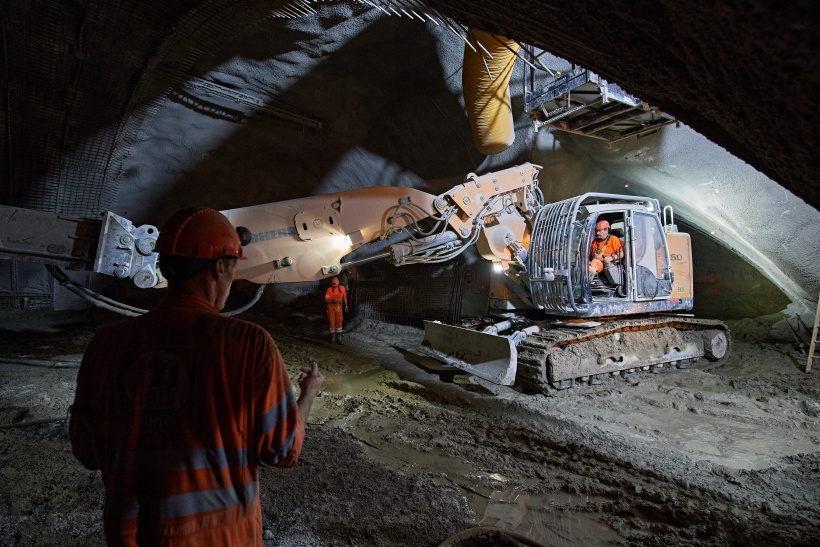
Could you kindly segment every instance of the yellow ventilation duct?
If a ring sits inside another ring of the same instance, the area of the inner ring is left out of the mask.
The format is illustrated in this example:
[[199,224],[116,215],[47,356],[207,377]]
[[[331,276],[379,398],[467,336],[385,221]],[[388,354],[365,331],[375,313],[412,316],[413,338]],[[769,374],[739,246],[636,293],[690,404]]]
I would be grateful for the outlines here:
[[478,150],[485,155],[498,154],[511,146],[515,139],[509,84],[519,45],[513,41],[476,30],[471,30],[467,37],[475,50],[465,44],[462,77],[462,85],[467,113]]

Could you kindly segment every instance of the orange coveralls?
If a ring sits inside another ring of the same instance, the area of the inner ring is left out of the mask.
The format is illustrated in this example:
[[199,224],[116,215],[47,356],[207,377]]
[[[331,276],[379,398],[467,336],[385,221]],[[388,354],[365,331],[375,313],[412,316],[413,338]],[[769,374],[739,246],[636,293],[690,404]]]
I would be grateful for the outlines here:
[[207,302],[191,295],[171,295],[160,303],[153,311],[102,330],[89,345],[79,371],[69,435],[75,456],[87,469],[101,469],[106,492],[103,520],[108,546],[263,546],[261,508],[259,499],[258,466],[290,467],[296,463],[303,444],[305,430],[283,360],[270,335],[258,325],[222,316]]
[[346,291],[344,286],[340,285],[337,287],[329,286],[324,297],[327,304],[327,314],[330,325],[330,334],[342,333],[343,315],[343,303],[346,296]]
[[590,260],[589,268],[590,272],[601,273],[604,268],[604,263],[602,260],[594,259],[594,255],[601,251],[606,255],[616,255],[617,257],[618,252],[623,246],[619,238],[613,235],[609,235],[606,240],[601,241],[596,238],[591,245],[589,254]]

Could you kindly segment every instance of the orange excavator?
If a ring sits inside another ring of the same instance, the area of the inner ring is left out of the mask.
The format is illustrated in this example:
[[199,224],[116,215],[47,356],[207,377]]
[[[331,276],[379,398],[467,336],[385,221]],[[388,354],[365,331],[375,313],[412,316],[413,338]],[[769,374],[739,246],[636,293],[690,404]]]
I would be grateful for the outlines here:
[[[693,306],[692,253],[689,235],[677,231],[670,207],[662,210],[656,198],[590,193],[548,205],[538,186],[539,166],[529,163],[482,175],[468,174],[463,183],[438,196],[410,188],[373,187],[222,211],[244,238],[246,260],[238,262],[236,278],[264,285],[322,280],[367,261],[383,259],[396,266],[449,261],[473,245],[497,269],[490,291],[488,319],[474,320],[458,326],[426,321],[424,341],[419,351],[492,382],[509,385],[517,382],[534,391],[567,388],[577,381],[595,382],[605,375],[628,374],[637,369],[659,372],[667,365],[683,368],[698,358],[721,359],[728,352],[729,336],[723,323],[698,319],[687,313]],[[99,305],[127,313],[138,313],[72,282],[61,269],[87,270],[132,280],[140,288],[163,287],[160,258],[152,251],[159,231],[153,225],[138,226],[109,211],[99,219],[81,219],[0,205],[0,258],[44,262],[63,285]],[[611,233],[623,242],[624,257],[595,276],[589,269],[589,250],[595,238],[594,225],[603,219],[610,223]]]

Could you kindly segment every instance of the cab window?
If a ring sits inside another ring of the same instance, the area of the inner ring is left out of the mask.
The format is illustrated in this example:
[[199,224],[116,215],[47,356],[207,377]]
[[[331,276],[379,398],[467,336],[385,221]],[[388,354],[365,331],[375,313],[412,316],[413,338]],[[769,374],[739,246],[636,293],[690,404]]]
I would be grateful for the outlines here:
[[635,243],[635,254],[634,261],[636,268],[636,286],[639,298],[654,298],[670,294],[667,285],[672,285],[664,281],[664,274],[668,267],[667,253],[664,244],[665,238],[661,228],[660,223],[656,216],[637,213],[634,215]]

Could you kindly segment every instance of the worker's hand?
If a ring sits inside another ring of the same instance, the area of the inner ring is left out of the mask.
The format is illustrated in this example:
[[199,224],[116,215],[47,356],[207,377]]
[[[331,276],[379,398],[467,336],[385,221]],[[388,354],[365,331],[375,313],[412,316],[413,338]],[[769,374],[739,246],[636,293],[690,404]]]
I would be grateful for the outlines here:
[[307,421],[313,401],[318,393],[324,381],[324,377],[319,371],[317,361],[311,361],[310,368],[302,368],[301,373],[298,379],[298,383],[301,391],[297,402],[298,412],[306,422]]
[[319,391],[324,381],[324,377],[318,369],[318,363],[315,361],[311,361],[310,368],[302,368],[301,373],[298,379],[298,384],[301,390],[301,394],[303,395],[307,394],[314,395]]
[[349,306],[345,305],[344,310],[346,312],[348,311],[348,307]]

